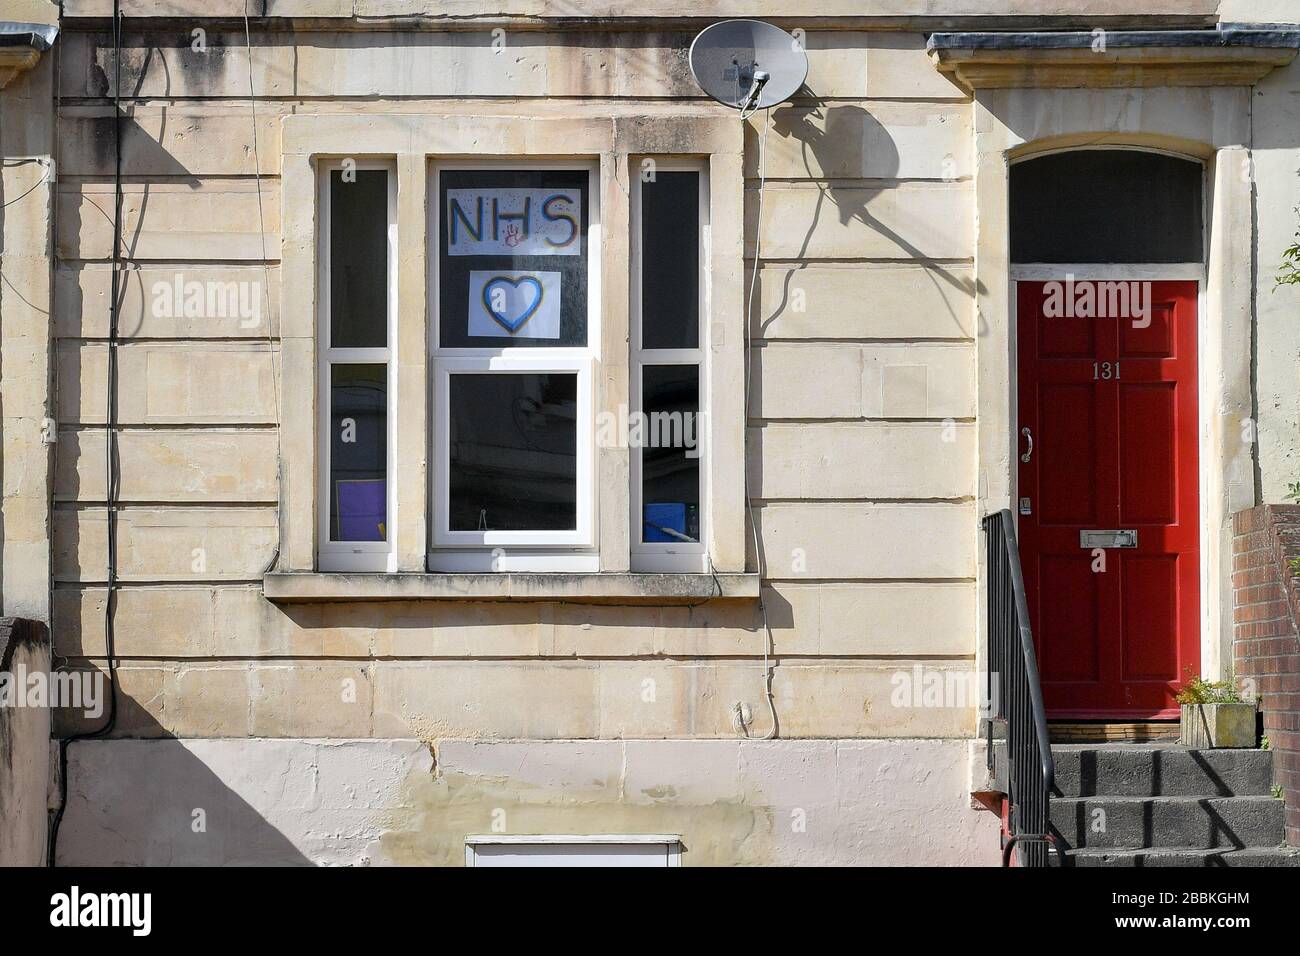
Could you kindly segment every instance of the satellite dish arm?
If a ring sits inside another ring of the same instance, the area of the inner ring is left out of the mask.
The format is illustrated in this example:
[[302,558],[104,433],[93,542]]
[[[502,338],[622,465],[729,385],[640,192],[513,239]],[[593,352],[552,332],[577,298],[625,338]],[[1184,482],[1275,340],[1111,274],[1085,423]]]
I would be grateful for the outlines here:
[[742,118],[751,114],[757,106],[763,88],[770,79],[770,74],[762,70],[755,70],[751,87],[741,106]]

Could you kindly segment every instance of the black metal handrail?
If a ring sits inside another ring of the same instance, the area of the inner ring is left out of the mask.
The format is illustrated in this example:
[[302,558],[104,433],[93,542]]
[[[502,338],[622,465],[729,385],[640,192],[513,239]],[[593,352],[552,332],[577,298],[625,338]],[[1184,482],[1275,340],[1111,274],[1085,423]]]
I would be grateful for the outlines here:
[[1018,850],[1017,860],[1020,866],[1041,867],[1048,866],[1050,837],[1049,801],[1054,785],[1054,768],[1012,512],[1006,509],[983,518],[986,535],[988,583],[988,696],[990,716],[988,727],[988,757],[991,770],[994,762],[993,720],[1004,722],[1006,734],[1008,817],[1010,838],[1004,848],[1004,865],[1008,865],[1013,850]]

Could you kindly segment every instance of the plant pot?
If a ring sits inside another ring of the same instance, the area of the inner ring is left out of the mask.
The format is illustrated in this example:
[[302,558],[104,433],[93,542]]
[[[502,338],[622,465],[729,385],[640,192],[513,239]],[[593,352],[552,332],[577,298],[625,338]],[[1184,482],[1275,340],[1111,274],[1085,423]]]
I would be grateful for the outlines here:
[[1195,749],[1250,748],[1256,747],[1256,706],[1254,702],[1181,705],[1180,732],[1180,744]]

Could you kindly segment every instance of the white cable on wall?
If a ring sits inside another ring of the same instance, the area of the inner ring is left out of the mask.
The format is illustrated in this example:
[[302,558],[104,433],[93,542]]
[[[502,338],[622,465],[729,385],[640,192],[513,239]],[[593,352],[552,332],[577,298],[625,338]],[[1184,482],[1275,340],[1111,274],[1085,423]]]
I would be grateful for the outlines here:
[[[746,347],[744,426],[747,436],[753,381],[753,332],[758,270],[761,256],[762,217],[765,191],[765,145],[770,122],[770,108],[765,108],[758,149],[759,183],[757,216],[755,222],[755,245],[743,334]],[[774,739],[777,733],[778,723],[772,690],[773,667],[771,660],[774,648],[766,606],[762,594],[762,583],[765,572],[765,563],[759,536],[750,486],[748,463],[746,458],[742,461],[746,506],[751,528],[760,589],[759,604],[764,635],[763,654],[763,692],[767,702],[771,718],[771,726],[760,739]],[[738,722],[747,737],[748,733],[742,717]],[[742,113],[742,124],[754,111]],[[747,452],[749,442],[746,437],[744,444]]]
[[270,362],[273,388],[277,454],[276,467],[277,482],[276,547],[264,573],[274,570],[281,556],[284,517],[281,395],[273,330],[273,309],[270,291],[270,276],[267,256],[258,137],[255,88],[248,7],[248,0],[244,0],[243,16],[248,66],[249,100],[252,122],[252,140],[263,275],[266,307],[266,343]]

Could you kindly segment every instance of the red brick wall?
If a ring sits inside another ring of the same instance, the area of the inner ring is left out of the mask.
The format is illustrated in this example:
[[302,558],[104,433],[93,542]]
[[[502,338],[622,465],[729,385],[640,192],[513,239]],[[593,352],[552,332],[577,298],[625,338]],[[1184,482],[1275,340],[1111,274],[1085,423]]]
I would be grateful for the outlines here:
[[1265,733],[1274,752],[1274,775],[1285,791],[1287,843],[1300,847],[1300,630],[1300,577],[1295,576],[1287,562],[1300,556],[1300,506],[1263,505],[1234,515],[1233,564],[1233,643],[1236,680],[1252,679],[1260,698]]

